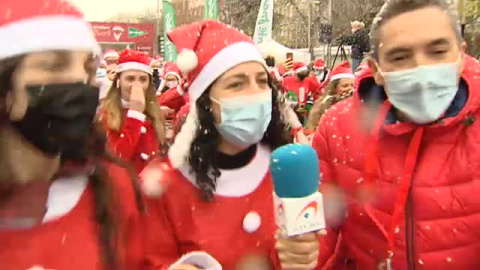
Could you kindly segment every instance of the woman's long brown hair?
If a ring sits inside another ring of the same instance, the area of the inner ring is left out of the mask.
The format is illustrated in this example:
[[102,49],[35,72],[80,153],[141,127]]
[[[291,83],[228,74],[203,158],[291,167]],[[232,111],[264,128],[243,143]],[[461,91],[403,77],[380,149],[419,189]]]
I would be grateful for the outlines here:
[[[100,245],[102,262],[105,269],[112,270],[124,269],[120,261],[119,254],[120,244],[124,243],[122,229],[118,227],[122,209],[118,207],[117,202],[119,198],[115,198],[115,191],[107,169],[108,163],[117,165],[126,169],[129,175],[135,195],[136,204],[140,212],[143,212],[144,207],[137,180],[137,177],[133,169],[108,152],[106,146],[106,137],[99,122],[92,123],[92,131],[88,146],[89,154],[95,165],[94,173],[89,178],[90,184],[93,190],[94,198],[94,215],[99,227],[99,231],[98,240]],[[6,98],[7,92],[13,89],[12,84],[12,78],[15,71],[22,59],[22,57],[8,59],[0,62],[0,128],[4,128],[8,123],[8,115],[6,112]],[[93,82],[96,69],[95,60],[92,56],[85,64],[85,68],[89,76],[88,82]],[[2,178],[9,174],[9,168],[1,165],[2,174],[0,176]],[[0,164],[3,164],[2,159],[8,158],[8,156],[0,156]],[[2,144],[0,141],[0,148]]]

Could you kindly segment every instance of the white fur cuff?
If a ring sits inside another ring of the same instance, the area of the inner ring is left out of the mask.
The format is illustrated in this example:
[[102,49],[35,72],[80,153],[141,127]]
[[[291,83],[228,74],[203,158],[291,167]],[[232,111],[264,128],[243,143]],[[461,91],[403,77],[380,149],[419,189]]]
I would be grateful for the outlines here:
[[188,253],[184,255],[176,262],[169,267],[169,270],[177,269],[176,268],[176,267],[182,264],[190,264],[198,266],[202,268],[202,269],[215,270],[222,270],[222,267],[219,262],[210,255],[208,253],[200,251],[196,251],[194,252]]

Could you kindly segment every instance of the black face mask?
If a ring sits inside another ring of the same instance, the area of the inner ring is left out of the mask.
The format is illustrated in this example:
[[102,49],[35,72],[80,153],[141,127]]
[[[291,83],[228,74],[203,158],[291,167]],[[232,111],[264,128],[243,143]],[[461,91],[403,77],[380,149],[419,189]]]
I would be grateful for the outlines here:
[[12,126],[16,128],[22,135],[25,138],[41,151],[52,156],[60,154],[62,160],[81,161],[85,161],[87,154],[87,143],[92,132],[92,123],[99,101],[98,97],[99,93],[98,88],[82,83],[72,83],[68,84],[55,84],[27,86],[26,90],[29,96],[29,101],[27,110],[23,120],[12,122]]

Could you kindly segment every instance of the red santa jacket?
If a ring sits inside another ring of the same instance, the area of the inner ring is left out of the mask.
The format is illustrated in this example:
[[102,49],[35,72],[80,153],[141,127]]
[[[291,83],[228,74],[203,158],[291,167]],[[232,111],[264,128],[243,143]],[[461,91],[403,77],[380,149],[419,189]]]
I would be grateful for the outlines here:
[[182,87],[181,86],[177,86],[175,87],[170,89],[166,91],[162,94],[158,96],[157,97],[157,101],[160,106],[164,106],[168,107],[174,111],[175,115],[185,103],[185,93]]
[[[63,269],[74,270],[104,270],[101,264],[102,256],[99,241],[101,233],[97,221],[93,188],[86,175],[77,175],[58,179],[51,185],[48,197],[47,213],[43,223],[32,228],[20,229],[0,229],[0,269],[11,270],[59,270]],[[143,256],[143,245],[141,241],[140,218],[135,201],[135,197],[129,176],[124,170],[112,165],[108,172],[111,180],[112,194],[117,197],[115,209],[117,233],[119,237],[119,245],[117,256],[119,265],[116,269],[122,270],[139,269]]]
[[[270,150],[263,146],[259,146],[256,154],[252,161],[245,167],[234,170],[221,170],[222,175],[217,179],[216,193],[213,202],[204,202],[201,198],[199,189],[194,184],[194,177],[190,172],[189,168],[182,168],[178,170],[170,169],[164,164],[155,165],[161,170],[161,183],[169,189],[158,199],[148,199],[147,204],[150,214],[147,218],[145,227],[148,238],[146,243],[147,263],[146,269],[166,269],[173,264],[184,263],[196,264],[205,269],[217,269],[218,263],[226,270],[234,269],[244,259],[248,256],[254,254],[262,256],[272,263],[275,269],[280,269],[276,252],[274,235],[277,228],[275,221],[272,196],[273,186],[269,172]],[[195,253],[198,251],[205,252],[202,254]]]
[[[370,72],[363,73],[357,83],[355,97],[339,103],[333,107],[324,115],[313,139],[313,146],[317,151],[320,159],[324,182],[336,190],[342,190],[347,213],[340,214],[329,222],[330,230],[321,244],[322,263],[334,269],[341,269],[348,264],[353,269],[376,269],[387,256],[387,240],[390,235],[395,235],[393,262],[393,269],[480,269],[480,198],[477,191],[480,191],[480,120],[480,64],[472,58],[467,57],[459,90],[450,108],[439,122],[426,126],[418,126],[405,122],[397,122],[388,102],[382,103],[386,98],[385,93],[375,84]],[[376,116],[364,106],[374,97],[380,105]],[[342,200],[333,200],[328,191],[325,195],[325,205],[338,205]],[[392,226],[394,208],[400,213],[398,227]],[[397,201],[399,194],[407,196],[405,203]],[[411,177],[411,188],[405,181]],[[400,191],[403,185],[406,192]],[[364,194],[371,194],[368,199]]]
[[298,100],[297,100],[299,105],[306,105],[307,102],[310,94],[311,89],[311,85],[309,81],[305,79],[305,80],[301,81],[296,77],[298,76],[289,76],[291,77],[286,77],[283,79],[283,83],[284,89],[287,93],[291,91],[295,92],[297,96]]
[[310,89],[310,94],[313,95],[312,97],[314,101],[315,101],[321,97],[323,93],[324,88],[323,83],[320,83],[315,75],[313,75],[308,77],[305,79],[306,83],[310,86],[307,87]]
[[155,129],[150,121],[146,119],[146,115],[134,110],[125,110],[124,119],[123,124],[118,132],[113,130],[109,130],[107,124],[108,118],[103,113],[102,121],[107,130],[107,142],[113,153],[127,162],[131,162],[139,174],[151,158],[159,154],[160,146]]

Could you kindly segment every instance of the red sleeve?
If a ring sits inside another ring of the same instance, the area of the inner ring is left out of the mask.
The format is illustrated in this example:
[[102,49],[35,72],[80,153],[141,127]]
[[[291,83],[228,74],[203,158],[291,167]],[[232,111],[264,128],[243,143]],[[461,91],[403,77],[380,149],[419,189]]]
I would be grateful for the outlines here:
[[[334,172],[332,168],[331,154],[328,145],[328,132],[327,130],[328,126],[324,123],[328,120],[331,121],[329,115],[325,115],[321,120],[319,125],[316,130],[312,141],[312,147],[316,150],[320,163],[322,175],[322,181],[321,190],[324,197],[324,202],[329,203],[329,192],[334,189],[330,188],[335,185],[334,180],[335,179]],[[320,244],[319,266],[318,269],[332,269],[334,264],[341,256],[340,248],[342,235],[339,229],[334,229],[329,226],[329,222],[327,217],[327,235],[319,238]]]
[[114,131],[110,130],[107,133],[107,137],[108,143],[114,154],[121,158],[125,160],[130,160],[133,155],[141,134],[143,126],[146,116],[140,112],[132,110],[128,110],[126,116],[125,121],[119,132]]
[[[154,168],[154,170],[160,170],[159,174],[150,179],[148,175],[142,172],[140,179],[144,193],[154,186],[157,188],[158,184],[166,189],[165,193],[156,194],[152,197],[144,196],[148,214],[144,218],[143,222],[144,226],[144,235],[147,236],[144,241],[145,257],[144,262],[145,270],[165,270],[174,263],[180,259],[181,255],[179,249],[179,244],[176,237],[175,224],[173,224],[169,214],[169,209],[168,204],[170,195],[169,190],[174,188],[171,180],[171,176],[166,170],[162,161],[157,161],[149,164],[149,168]],[[152,186],[151,183],[158,183]]]
[[132,179],[125,169],[118,166],[112,163],[107,163],[109,176],[114,192],[116,200],[115,200],[117,212],[122,214],[118,217],[120,220],[118,230],[119,239],[121,240],[120,244],[121,250],[121,258],[125,265],[125,269],[141,269],[142,263],[144,257],[143,242],[141,223],[142,222],[139,210],[135,197],[135,193],[132,184]]
[[322,89],[321,85],[316,78],[315,75],[313,75],[308,78],[310,91],[313,95],[314,99],[314,101],[318,99],[322,94]]
[[176,112],[178,112],[183,105],[185,104],[184,93],[181,87],[179,86],[176,87],[168,90],[157,98],[157,101],[160,106],[164,106],[168,107],[172,109]]

